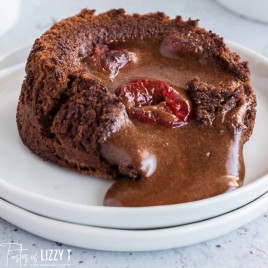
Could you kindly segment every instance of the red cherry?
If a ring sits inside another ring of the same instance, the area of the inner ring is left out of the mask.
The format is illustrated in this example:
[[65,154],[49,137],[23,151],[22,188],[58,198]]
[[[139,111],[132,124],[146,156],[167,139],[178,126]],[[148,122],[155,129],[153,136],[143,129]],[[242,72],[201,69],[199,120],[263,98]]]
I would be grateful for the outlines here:
[[170,35],[164,38],[160,48],[160,51],[163,56],[170,57],[170,58],[178,56],[181,54],[187,54],[189,53],[194,54],[198,54],[202,53],[203,47],[198,44],[194,41],[190,40],[187,39],[189,38],[184,38],[180,36],[173,34],[175,35]]
[[181,121],[187,121],[187,120],[191,113],[191,109],[189,103],[183,98],[181,96],[176,90],[171,87],[168,87],[167,89],[163,91],[163,95],[165,99],[167,105],[171,110],[174,115]]
[[126,50],[125,49],[121,50],[111,50],[105,45],[97,45],[94,50],[93,60],[95,65],[99,71],[103,71],[105,73],[109,74],[110,78],[115,78],[118,74],[120,69],[121,69],[129,62],[133,60],[133,54]]
[[192,109],[189,101],[176,90],[174,88],[162,81],[156,80],[151,80],[141,79],[132,81],[129,83],[121,86],[116,92],[122,100],[131,116],[143,122],[148,122],[161,124],[170,127],[177,127],[186,124],[190,118],[192,113]]

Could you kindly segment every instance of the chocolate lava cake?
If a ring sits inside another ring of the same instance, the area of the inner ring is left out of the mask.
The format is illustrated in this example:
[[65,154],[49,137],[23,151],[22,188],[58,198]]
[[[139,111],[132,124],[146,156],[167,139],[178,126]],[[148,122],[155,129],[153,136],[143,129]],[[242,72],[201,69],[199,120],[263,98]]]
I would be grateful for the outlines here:
[[106,194],[104,204],[110,206],[147,206],[179,203],[203,199],[233,190],[242,185],[245,171],[243,157],[243,145],[249,138],[254,127],[256,99],[250,83],[250,73],[247,62],[241,61],[238,55],[230,51],[219,36],[198,26],[198,21],[189,19],[185,21],[179,16],[172,20],[161,12],[142,15],[127,15],[124,10],[118,9],[97,15],[91,10],[82,10],[78,15],[60,21],[35,41],[26,66],[26,77],[23,83],[17,111],[17,123],[20,136],[24,144],[35,154],[43,159],[84,174],[116,180]]

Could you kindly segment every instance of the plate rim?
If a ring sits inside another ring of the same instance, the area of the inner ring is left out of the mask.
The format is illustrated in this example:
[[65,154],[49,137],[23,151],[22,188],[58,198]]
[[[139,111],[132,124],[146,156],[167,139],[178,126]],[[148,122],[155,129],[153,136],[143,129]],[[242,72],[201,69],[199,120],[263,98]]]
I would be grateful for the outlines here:
[[[148,230],[127,230],[88,226],[66,222],[42,216],[28,211],[0,198],[0,216],[15,225],[29,232],[44,238],[52,240],[56,240],[65,244],[75,246],[96,250],[115,251],[144,251],[161,250],[191,245],[210,240],[228,233],[248,223],[254,219],[260,216],[267,211],[268,191],[266,193],[242,207],[214,218],[194,223],[178,226]],[[21,215],[21,221],[17,220]],[[73,237],[69,237],[71,232]],[[114,243],[116,238],[117,243]]]

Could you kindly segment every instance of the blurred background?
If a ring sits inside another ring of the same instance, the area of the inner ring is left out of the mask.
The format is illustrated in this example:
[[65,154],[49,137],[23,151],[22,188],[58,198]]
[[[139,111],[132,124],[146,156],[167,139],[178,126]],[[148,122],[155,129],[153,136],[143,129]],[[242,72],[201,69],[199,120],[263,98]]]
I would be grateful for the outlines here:
[[251,48],[268,57],[268,15],[266,15],[268,8],[268,0],[113,0],[48,0],[44,1],[36,0],[0,0],[0,54],[7,50],[20,45],[28,41],[31,42],[45,31],[55,22],[77,13],[83,8],[95,9],[99,12],[105,11],[111,8],[128,7],[126,8],[129,13],[144,11],[142,12],[162,11],[172,17],[179,15],[186,19],[190,17],[194,19],[200,19],[200,25],[217,33],[225,38],[236,42]]

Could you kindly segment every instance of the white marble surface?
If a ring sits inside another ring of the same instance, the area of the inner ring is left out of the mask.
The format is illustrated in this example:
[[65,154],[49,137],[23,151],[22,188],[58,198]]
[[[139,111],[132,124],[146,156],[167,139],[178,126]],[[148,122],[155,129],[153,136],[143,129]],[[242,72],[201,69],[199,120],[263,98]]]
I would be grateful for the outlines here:
[[[114,267],[118,268],[125,267],[198,267],[224,267],[245,268],[268,267],[268,213],[253,222],[229,234],[214,240],[187,247],[155,252],[135,253],[118,253],[87,250],[67,246],[54,242],[42,239],[15,227],[4,220],[0,220],[0,243],[9,242],[21,243],[24,247],[29,249],[29,254],[34,254],[42,249],[71,249],[72,253],[70,263],[72,267]],[[142,10],[147,11],[163,10],[172,17],[179,13],[185,18],[199,18],[201,26],[210,29],[226,38],[249,47],[268,57],[268,25],[244,19],[224,9],[214,0],[122,0],[118,1],[104,0],[48,0],[44,1],[30,0],[22,0],[21,13],[15,26],[6,34],[0,37],[0,54],[7,50],[28,40],[33,40],[50,27],[53,22],[65,17],[76,13],[82,8],[86,7],[95,9],[99,12],[115,7],[121,7],[128,6],[128,11],[133,12]],[[5,267],[6,256],[4,251],[0,247],[0,267]],[[10,263],[9,267],[20,267]],[[60,267],[60,262],[54,267]]]

